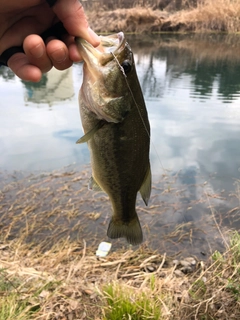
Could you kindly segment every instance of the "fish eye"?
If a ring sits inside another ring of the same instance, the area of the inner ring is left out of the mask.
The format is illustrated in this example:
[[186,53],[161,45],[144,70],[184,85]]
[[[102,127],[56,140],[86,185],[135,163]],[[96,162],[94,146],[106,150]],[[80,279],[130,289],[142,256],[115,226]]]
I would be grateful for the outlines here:
[[121,65],[125,73],[126,74],[130,72],[132,68],[132,66],[129,60],[125,60]]

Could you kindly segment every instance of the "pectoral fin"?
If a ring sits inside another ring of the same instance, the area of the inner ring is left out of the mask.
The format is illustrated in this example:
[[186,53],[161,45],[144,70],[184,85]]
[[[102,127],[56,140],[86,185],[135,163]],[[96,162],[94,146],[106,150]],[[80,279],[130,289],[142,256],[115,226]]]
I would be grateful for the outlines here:
[[140,193],[144,202],[145,202],[146,206],[148,205],[149,197],[150,199],[151,189],[151,174],[150,163],[149,166],[145,176],[144,180],[140,189]]
[[105,121],[99,121],[96,126],[95,126],[83,136],[75,142],[78,144],[84,143],[90,140],[97,131],[103,126],[104,122]]
[[103,191],[99,185],[94,179],[92,176],[89,180],[88,189],[92,191],[98,191],[96,192]]

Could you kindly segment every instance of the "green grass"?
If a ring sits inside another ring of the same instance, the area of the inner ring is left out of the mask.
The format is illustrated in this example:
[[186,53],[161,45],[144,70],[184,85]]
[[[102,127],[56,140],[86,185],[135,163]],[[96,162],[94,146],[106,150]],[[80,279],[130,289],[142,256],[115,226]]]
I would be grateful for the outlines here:
[[189,291],[190,296],[194,299],[201,299],[205,294],[207,290],[206,286],[203,280],[199,279],[201,280],[197,280],[194,284],[193,282],[192,288]]
[[145,293],[143,290],[133,289],[123,285],[119,286],[119,285],[113,283],[106,286],[103,291],[107,302],[107,306],[105,309],[105,313],[104,320],[120,320],[118,319],[127,320],[129,319],[134,320],[142,320],[146,319],[161,320],[161,306],[160,301],[158,301],[157,297],[154,297],[150,294]]
[[[183,286],[177,287],[182,280],[175,280],[169,276],[169,280],[163,284],[162,279],[153,274],[147,274],[143,284],[139,288],[137,284],[133,285],[128,285],[121,280],[112,282],[103,288],[102,291],[106,302],[104,310],[104,320],[116,320],[120,319],[125,320],[135,320],[154,319],[158,320],[173,319],[186,319],[190,320],[194,314],[195,319],[206,320],[220,319],[225,320],[228,313],[233,315],[240,320],[240,236],[238,232],[232,232],[229,237],[229,246],[226,252],[222,253],[215,251],[207,264],[194,274],[182,282]],[[180,298],[176,300],[175,293],[177,291]],[[166,309],[171,310],[170,313],[165,313]],[[182,291],[186,292],[181,296]],[[171,292],[169,295],[168,288]]]
[[[240,319],[240,273],[240,234],[236,231],[229,234],[229,248],[225,253],[221,253],[216,250],[213,254],[209,265],[192,285],[189,290],[189,294],[192,300],[190,304],[195,305],[199,319],[226,319],[226,315],[230,313],[236,317],[233,319]],[[190,314],[191,310],[190,307],[187,314]],[[218,304],[220,300],[222,304]]]
[[61,285],[61,281],[50,281],[43,284],[39,280],[39,283],[34,283],[32,280],[27,283],[22,283],[21,279],[16,277],[10,278],[5,269],[0,269],[0,320],[27,320],[36,319],[36,314],[40,309],[40,303],[39,296],[43,290],[53,292]]
[[23,299],[16,293],[11,293],[1,298],[0,315],[0,320],[20,320],[35,319],[34,314],[40,308],[38,304],[34,305],[34,306],[28,302],[28,299]]
[[228,289],[234,296],[236,300],[240,300],[240,285],[239,280],[233,281],[234,280],[229,280],[228,285],[227,283],[226,289]]
[[1,268],[0,273],[0,320],[19,320],[34,319],[34,313],[40,308],[38,304],[34,304],[30,303],[29,296],[20,292],[19,288],[21,284],[20,280],[16,278],[10,280],[5,270]]
[[[197,319],[202,320],[226,320],[229,314],[235,319],[240,319],[240,236],[236,231],[229,235],[228,247],[224,253],[216,251],[207,262],[198,261],[194,272],[180,277],[175,274],[176,266],[172,264],[170,259],[142,248],[137,251],[112,252],[104,261],[96,259],[92,249],[88,255],[83,247],[83,253],[79,261],[79,243],[62,248],[58,251],[54,249],[46,254],[40,255],[38,250],[34,251],[28,250],[26,256],[26,247],[22,246],[22,252],[18,243],[15,250],[13,245],[8,254],[2,257],[3,266],[8,266],[4,269],[0,269],[0,320],[72,319],[113,320],[183,320]],[[154,266],[154,272],[148,272],[147,266]],[[20,257],[17,264],[15,261],[16,251]],[[89,279],[94,279],[95,283],[90,283]],[[105,283],[108,278],[109,283]]]
[[230,245],[232,252],[234,260],[234,262],[236,265],[240,263],[240,234],[236,231],[231,234],[230,243]]

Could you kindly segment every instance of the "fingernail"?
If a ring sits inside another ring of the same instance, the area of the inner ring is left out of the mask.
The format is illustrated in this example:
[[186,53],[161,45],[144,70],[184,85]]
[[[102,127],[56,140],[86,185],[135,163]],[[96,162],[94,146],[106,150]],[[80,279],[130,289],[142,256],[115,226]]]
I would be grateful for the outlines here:
[[66,53],[64,49],[59,49],[51,53],[51,57],[54,58],[52,59],[59,63],[63,62],[65,61],[67,57]]
[[29,50],[32,55],[36,58],[40,58],[42,57],[44,53],[44,49],[42,45],[43,44],[40,44],[36,46]]

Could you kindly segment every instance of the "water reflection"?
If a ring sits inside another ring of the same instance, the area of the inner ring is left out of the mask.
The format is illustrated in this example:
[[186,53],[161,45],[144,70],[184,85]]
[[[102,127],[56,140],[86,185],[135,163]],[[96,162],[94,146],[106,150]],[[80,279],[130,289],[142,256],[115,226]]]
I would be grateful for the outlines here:
[[[187,35],[162,35],[153,39],[148,38],[146,42],[146,48],[141,44],[142,40],[138,38],[133,48],[135,52],[139,52],[139,58],[138,62],[140,65],[144,64],[143,81],[142,81],[144,92],[151,97],[159,97],[166,86],[175,87],[175,80],[180,80],[189,74],[191,81],[191,95],[205,99],[210,98],[212,94],[217,82],[218,86],[217,91],[219,95],[219,99],[229,101],[239,98],[240,86],[240,65],[239,61],[240,45],[240,37],[231,35],[208,35],[204,36],[200,35],[191,36]],[[164,67],[164,74],[160,71]]]
[[69,99],[74,96],[73,82],[72,77],[72,69],[68,69],[60,72],[53,68],[48,73],[43,75],[41,81],[37,83],[22,81],[26,89],[24,96],[25,96],[25,101],[29,102],[33,102],[39,104],[48,103],[46,104],[51,105],[52,103]]
[[[174,84],[174,80],[180,79],[184,76],[190,75],[192,88],[191,94],[205,98],[211,97],[216,81],[218,84],[218,89],[219,99],[230,101],[239,98],[240,86],[240,65],[239,61],[240,47],[240,37],[236,35],[166,35],[144,36],[140,36],[128,35],[133,50],[138,57],[137,63],[142,77],[142,87],[146,95],[152,98],[161,96],[161,92],[166,88],[166,80],[171,88]],[[35,102],[41,102],[35,91],[39,90],[42,96],[44,95],[46,86],[49,81],[55,81],[50,89],[52,96],[57,97],[52,91],[58,87],[65,87],[67,83],[71,85],[71,75],[69,71],[57,72],[54,69],[47,74],[43,76],[42,80],[38,83],[23,82],[27,90],[27,99],[31,100],[32,95],[36,94]],[[7,80],[14,79],[15,75],[8,67],[0,67],[0,77]],[[65,81],[64,85],[60,81]],[[164,74],[162,69],[164,66]]]
[[[240,173],[240,45],[239,36],[217,36],[157,35],[152,37],[134,36],[127,36],[134,52],[139,78],[145,97],[152,129],[151,160],[154,189],[149,209],[144,208],[142,202],[138,199],[138,208],[146,240],[156,248],[173,252],[173,242],[180,250],[184,246],[187,251],[194,253],[195,248],[203,247],[202,251],[209,252],[215,248],[222,248],[223,244],[217,228],[216,221],[222,228],[229,227],[240,228],[239,213],[232,209],[239,207],[236,189]],[[74,65],[73,69],[59,73],[55,70],[44,77],[41,83],[35,84],[21,82],[6,68],[0,68],[1,95],[0,110],[0,145],[1,151],[0,168],[9,170],[46,171],[54,170],[76,162],[80,172],[82,165],[89,163],[89,153],[86,145],[76,145],[75,142],[82,134],[79,116],[77,96],[81,84],[82,70],[81,65]],[[107,228],[103,226],[110,211],[109,203],[104,203],[104,208],[96,200],[99,196],[87,194],[86,200],[90,211],[101,210],[104,214],[97,223],[90,222],[83,235],[94,233],[98,237],[104,236]],[[159,233],[164,241],[159,244]],[[80,185],[73,185],[75,189],[80,189]],[[216,215],[214,221],[212,207]]]
[[0,68],[0,77],[1,77],[7,81],[7,80],[14,79],[15,75],[8,67],[2,66]]

